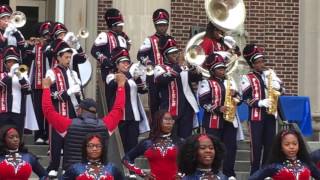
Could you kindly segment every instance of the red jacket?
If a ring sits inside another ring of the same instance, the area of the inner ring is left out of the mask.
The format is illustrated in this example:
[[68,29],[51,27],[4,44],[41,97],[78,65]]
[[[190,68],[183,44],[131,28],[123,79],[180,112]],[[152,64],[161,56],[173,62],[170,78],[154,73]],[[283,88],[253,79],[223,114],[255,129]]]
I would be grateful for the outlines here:
[[[54,129],[61,133],[65,132],[71,124],[72,120],[67,117],[65,117],[56,112],[54,106],[53,106],[50,94],[50,89],[46,88],[43,90],[42,99],[42,106],[43,112],[45,117],[49,123],[51,125],[55,128]],[[108,114],[109,115],[104,116],[103,120],[108,131],[111,132],[116,128],[121,119],[123,119],[124,112],[125,98],[125,91],[123,87],[119,87],[118,86],[116,95],[117,94],[115,102],[112,109]]]

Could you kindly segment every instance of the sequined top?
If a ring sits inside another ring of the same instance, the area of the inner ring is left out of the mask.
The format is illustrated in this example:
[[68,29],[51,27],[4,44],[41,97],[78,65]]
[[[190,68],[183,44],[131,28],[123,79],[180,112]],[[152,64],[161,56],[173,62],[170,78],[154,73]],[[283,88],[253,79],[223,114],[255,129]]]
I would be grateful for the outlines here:
[[123,163],[129,170],[129,171],[133,172],[138,175],[142,176],[146,175],[141,168],[135,166],[134,161],[138,156],[144,155],[148,160],[152,175],[153,173],[157,180],[169,180],[176,179],[177,169],[176,158],[177,160],[178,147],[176,142],[175,144],[170,136],[164,136],[158,138],[154,141],[148,139],[141,142],[134,148],[127,153],[123,159]]
[[309,166],[297,159],[298,160],[287,160],[281,163],[276,163],[270,164],[261,169],[257,171],[251,176],[250,175],[249,180],[258,180],[263,179],[267,177],[271,177],[274,180],[308,180],[311,178],[309,177],[314,177],[316,179],[320,179],[320,172],[318,171],[317,170],[315,166]]
[[215,175],[211,169],[197,169],[192,175],[188,175],[183,177],[182,180],[220,180],[220,175],[216,174]]
[[95,163],[89,162],[85,162],[87,163],[78,163],[74,164],[67,170],[63,176],[63,179],[68,180],[120,180],[124,179],[122,174],[114,165],[110,163],[106,164],[102,164],[98,162],[93,162]]
[[46,178],[47,177],[47,173],[44,168],[40,165],[36,157],[33,155],[29,153],[11,152],[9,152],[4,155],[0,155],[0,179],[3,180],[28,180],[31,175],[33,170],[37,175],[38,175],[41,180]]

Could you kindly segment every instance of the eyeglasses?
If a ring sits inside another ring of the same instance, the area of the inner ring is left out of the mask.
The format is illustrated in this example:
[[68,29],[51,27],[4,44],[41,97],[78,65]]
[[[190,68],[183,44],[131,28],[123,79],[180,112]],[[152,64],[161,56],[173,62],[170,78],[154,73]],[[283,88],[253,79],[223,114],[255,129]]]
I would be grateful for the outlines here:
[[100,149],[102,148],[102,145],[100,144],[87,144],[87,148],[92,149],[95,147],[95,148]]

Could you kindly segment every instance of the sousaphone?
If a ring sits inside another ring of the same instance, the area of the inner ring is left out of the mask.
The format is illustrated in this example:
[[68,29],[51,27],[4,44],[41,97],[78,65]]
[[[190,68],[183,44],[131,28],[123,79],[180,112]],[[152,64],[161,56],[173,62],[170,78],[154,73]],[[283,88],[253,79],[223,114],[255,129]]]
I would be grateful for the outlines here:
[[[218,28],[224,31],[234,31],[238,29],[244,22],[245,18],[245,6],[243,0],[205,0],[205,10],[210,22],[214,24]],[[209,71],[201,66],[205,60],[206,56],[200,45],[206,32],[200,32],[191,38],[188,42],[185,49],[185,60],[190,64],[198,67],[201,71],[204,77],[210,77]],[[227,64],[227,74],[231,74],[233,70],[234,70],[238,63],[237,58],[231,54],[228,56],[229,60]]]

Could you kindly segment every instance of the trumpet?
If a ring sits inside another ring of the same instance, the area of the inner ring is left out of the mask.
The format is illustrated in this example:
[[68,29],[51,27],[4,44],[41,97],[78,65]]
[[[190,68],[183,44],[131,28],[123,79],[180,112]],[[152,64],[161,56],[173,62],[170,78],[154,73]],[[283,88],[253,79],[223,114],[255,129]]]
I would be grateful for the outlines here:
[[24,64],[20,64],[22,65],[18,65],[20,66],[14,70],[14,74],[18,76],[19,77],[23,76],[26,77],[28,73],[29,68],[28,67],[28,66]]
[[81,37],[79,38],[85,39],[89,37],[89,32],[87,28],[80,28],[78,32],[77,37],[77,38]]
[[23,27],[26,23],[26,17],[24,13],[20,11],[16,11],[12,13],[10,17],[10,23],[16,27],[17,28]]

